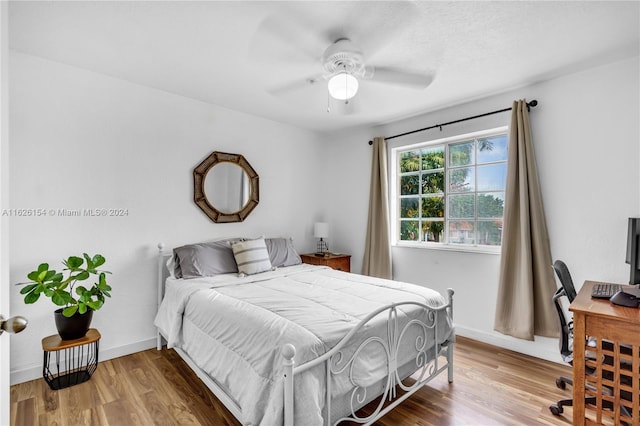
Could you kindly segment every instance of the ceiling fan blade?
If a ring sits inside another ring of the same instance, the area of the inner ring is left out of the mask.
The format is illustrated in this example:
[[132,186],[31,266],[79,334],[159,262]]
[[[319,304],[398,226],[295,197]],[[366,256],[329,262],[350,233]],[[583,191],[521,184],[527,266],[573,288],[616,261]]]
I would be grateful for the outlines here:
[[282,96],[300,90],[317,85],[321,84],[325,81],[322,74],[318,74],[302,79],[296,79],[292,81],[279,84],[273,85],[266,90],[273,95],[278,96]]
[[309,30],[309,26],[302,17],[289,17],[277,15],[269,15],[258,26],[249,47],[249,54],[259,61],[284,61],[288,62],[295,61],[301,62],[306,61],[315,63],[319,61],[326,46],[333,41],[327,39],[317,32]]
[[367,70],[367,74],[371,75],[371,81],[375,82],[399,85],[405,86],[418,89],[424,89],[432,83],[434,77],[430,74],[405,71],[389,67],[370,67],[372,68]]

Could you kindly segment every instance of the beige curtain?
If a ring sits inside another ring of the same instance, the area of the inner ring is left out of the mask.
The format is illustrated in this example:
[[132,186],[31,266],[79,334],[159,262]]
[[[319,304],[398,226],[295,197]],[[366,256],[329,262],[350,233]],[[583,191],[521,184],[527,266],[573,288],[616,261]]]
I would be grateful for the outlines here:
[[504,214],[504,223],[498,297],[495,318],[494,328],[501,333],[528,340],[533,340],[535,335],[551,337],[558,337],[557,321],[551,302],[556,286],[551,266],[552,262],[547,229],[532,142],[528,111],[526,101],[520,100],[513,103],[511,124],[509,133],[508,166]]
[[392,279],[392,266],[389,235],[388,186],[387,169],[387,154],[386,143],[383,137],[376,137],[373,141],[373,153],[370,190],[368,223],[363,264],[363,274],[376,277]]

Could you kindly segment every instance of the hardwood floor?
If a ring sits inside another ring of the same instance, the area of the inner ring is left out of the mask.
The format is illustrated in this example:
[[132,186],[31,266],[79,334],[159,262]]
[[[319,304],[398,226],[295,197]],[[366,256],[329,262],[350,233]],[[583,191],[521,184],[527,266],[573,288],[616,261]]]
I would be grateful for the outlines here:
[[[102,362],[89,382],[56,391],[50,390],[43,379],[11,386],[11,424],[16,426],[47,425],[101,425],[118,426],[141,425],[235,425],[239,424],[172,349],[159,351],[153,349]],[[571,425],[571,407],[566,409],[563,417],[554,417],[547,407],[560,398],[571,398],[571,389],[561,390],[555,387],[556,376],[572,374],[570,367],[541,360],[464,338],[459,337],[454,352],[454,383],[448,384],[445,372],[428,386],[423,388],[378,422],[378,426],[405,425],[434,426],[455,425]]]

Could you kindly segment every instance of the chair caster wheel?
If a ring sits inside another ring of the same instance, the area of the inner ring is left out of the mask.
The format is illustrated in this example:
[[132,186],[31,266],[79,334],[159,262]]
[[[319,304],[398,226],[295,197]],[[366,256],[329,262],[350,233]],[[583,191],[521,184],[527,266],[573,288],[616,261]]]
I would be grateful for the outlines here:
[[557,379],[556,380],[556,386],[560,389],[566,389],[566,385],[565,381],[559,378]]
[[549,407],[549,408],[552,414],[556,416],[558,416],[562,414],[563,413],[563,409],[562,407],[557,405],[558,404],[554,404]]

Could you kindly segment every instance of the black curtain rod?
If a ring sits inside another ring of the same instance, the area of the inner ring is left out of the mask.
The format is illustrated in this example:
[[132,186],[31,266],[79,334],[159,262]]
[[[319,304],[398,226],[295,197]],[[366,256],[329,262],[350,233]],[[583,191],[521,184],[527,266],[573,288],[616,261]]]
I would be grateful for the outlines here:
[[[487,116],[512,110],[512,107],[485,113],[452,121],[423,128],[383,138],[386,140],[389,140],[400,137],[436,128],[441,128],[445,126],[453,124]],[[538,105],[538,100],[533,100],[527,103],[527,108],[529,109]],[[369,145],[373,145],[373,141],[369,140]]]

